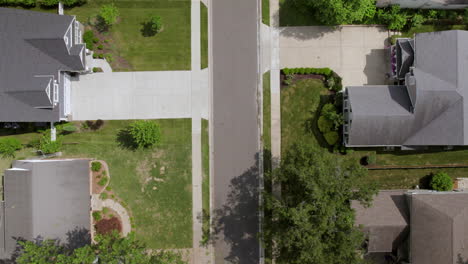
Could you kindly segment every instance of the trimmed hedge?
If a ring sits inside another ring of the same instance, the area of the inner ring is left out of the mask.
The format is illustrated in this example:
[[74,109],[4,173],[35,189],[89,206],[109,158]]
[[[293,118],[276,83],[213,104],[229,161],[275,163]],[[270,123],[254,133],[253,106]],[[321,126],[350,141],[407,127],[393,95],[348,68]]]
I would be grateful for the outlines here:
[[0,0],[0,6],[18,6],[26,8],[31,8],[36,6],[37,2],[36,0]]
[[[84,32],[83,37],[83,41],[86,45],[86,48],[90,50],[93,50],[94,48],[94,38],[95,40],[94,32],[92,30],[88,30]],[[94,53],[93,56],[94,58]]]
[[292,74],[310,74],[323,75],[328,78],[329,77],[333,74],[333,71],[329,68],[286,68],[282,69],[283,74],[287,75]]
[[431,182],[430,184],[432,189],[438,191],[451,191],[453,188],[453,182],[451,178],[448,174],[443,172],[439,172],[432,176]]
[[339,135],[338,132],[334,131],[329,131],[331,132],[328,132],[323,135],[327,143],[332,146],[336,144],[337,143],[339,139]]
[[320,131],[320,132],[325,133],[330,132],[333,127],[333,123],[329,120],[324,117],[325,116],[320,116],[317,123],[318,123],[318,127]]

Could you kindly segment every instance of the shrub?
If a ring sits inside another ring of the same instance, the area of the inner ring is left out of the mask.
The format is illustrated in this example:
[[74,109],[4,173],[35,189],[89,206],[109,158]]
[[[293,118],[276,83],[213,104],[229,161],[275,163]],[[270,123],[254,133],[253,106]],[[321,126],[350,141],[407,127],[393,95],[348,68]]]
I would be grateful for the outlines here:
[[[93,50],[94,48],[94,41],[93,41],[95,37],[94,36],[94,32],[92,30],[88,30],[86,31],[85,31],[82,38],[83,38],[83,42],[86,44],[86,48]],[[95,55],[97,54],[93,54],[93,58],[95,58]]]
[[100,22],[104,24],[105,25],[101,25],[106,27],[106,28],[112,25],[117,21],[117,17],[119,16],[119,11],[117,7],[112,3],[111,4],[103,5],[100,10],[99,15]]
[[107,190],[105,191],[111,191],[113,189],[109,186],[108,185],[105,189]]
[[68,7],[79,6],[84,4],[87,3],[87,0],[62,0],[63,4]]
[[108,177],[104,177],[98,181],[98,185],[100,186],[104,186],[106,185],[108,181]]
[[407,22],[408,18],[406,11],[402,11],[399,5],[392,5],[391,7],[387,8],[379,9],[377,13],[377,17],[380,22],[386,24],[387,24],[388,28],[392,30],[402,30],[405,26]]
[[93,219],[96,221],[100,221],[102,218],[101,212],[99,211],[96,211],[92,212]]
[[18,139],[14,138],[4,138],[0,139],[0,154],[4,157],[15,157],[15,153],[16,151],[21,149],[22,147],[21,143]]
[[423,25],[423,23],[427,20],[420,14],[414,14],[412,18],[411,19],[411,23],[412,27],[419,27]]
[[57,134],[65,134],[72,133],[77,131],[77,129],[75,125],[71,123],[63,123],[55,126],[56,128]]
[[94,53],[93,53],[92,57],[95,59],[99,58],[98,57],[98,54]]
[[157,34],[161,29],[162,27],[162,21],[161,17],[156,15],[152,15],[149,19],[147,23],[149,31],[150,31],[149,33],[153,35]]
[[324,137],[327,143],[332,146],[336,144],[338,142],[339,138],[339,134],[335,131],[331,131],[324,134]]
[[321,111],[321,114],[329,121],[333,124],[333,130],[338,130],[339,128],[343,123],[343,117],[342,115],[337,113],[336,107],[332,104],[329,103],[324,105]]
[[59,0],[40,0],[40,2],[41,6],[46,7],[53,7],[58,6],[58,4]]
[[139,120],[132,123],[129,127],[129,133],[132,138],[133,142],[137,148],[145,148],[150,147],[158,143],[159,143],[161,135],[160,126],[156,123],[152,121]]
[[467,26],[468,24],[468,7],[466,8],[465,9],[463,16],[464,21],[463,21]]
[[321,113],[322,115],[326,115],[331,112],[336,112],[336,108],[333,104],[329,103],[325,104],[322,108]]
[[320,116],[317,122],[318,127],[320,131],[320,132],[325,133],[330,132],[333,126],[333,123],[327,119],[323,116]]
[[432,189],[438,191],[451,191],[453,188],[453,182],[451,178],[448,174],[443,172],[439,172],[432,176],[431,183],[431,185],[430,183]]
[[102,166],[101,162],[97,161],[93,161],[91,164],[91,169],[93,172],[97,172],[101,170]]
[[97,49],[99,50],[103,50],[103,48],[104,48],[102,44],[98,45]]
[[[104,200],[108,198],[108,194],[104,192],[100,194],[100,199]],[[103,212],[105,215],[104,211],[104,207],[103,210]]]
[[99,54],[98,57],[100,59],[104,59],[104,54]]
[[52,141],[51,138],[50,130],[47,130],[42,136],[39,143],[39,148],[42,152],[44,154],[48,154],[55,153],[60,151],[62,146],[61,138],[57,137],[56,141]]
[[107,207],[103,207],[102,209],[102,213],[105,214],[105,215],[109,213],[109,208]]
[[93,67],[93,72],[96,72],[94,73],[99,72],[103,72],[102,68],[98,67]]

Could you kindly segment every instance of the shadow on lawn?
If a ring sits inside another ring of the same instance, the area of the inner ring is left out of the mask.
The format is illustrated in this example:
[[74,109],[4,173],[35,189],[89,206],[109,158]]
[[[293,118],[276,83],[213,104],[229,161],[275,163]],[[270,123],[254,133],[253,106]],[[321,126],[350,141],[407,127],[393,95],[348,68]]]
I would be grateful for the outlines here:
[[320,116],[320,112],[323,106],[326,104],[331,102],[331,96],[329,95],[320,95],[320,101],[319,105],[315,111],[315,112],[311,110],[309,113],[310,117],[304,122],[303,126],[306,134],[312,134],[321,148],[325,148],[331,150],[331,148],[325,140],[322,133],[320,131],[318,127],[318,120]]
[[137,145],[135,144],[133,139],[128,128],[124,128],[124,129],[119,130],[117,134],[117,139],[116,139],[120,147],[125,148],[131,150],[135,150],[137,149]]
[[224,256],[223,262],[238,263],[258,263],[259,259],[259,241],[258,237],[259,227],[259,174],[257,165],[258,163],[258,153],[257,155],[255,165],[250,168],[240,175],[231,180],[225,203],[220,208],[216,208],[213,213],[213,232],[210,239],[210,243],[214,244],[216,251],[218,242],[221,248],[224,243],[229,247],[227,256]]
[[155,36],[157,32],[154,31],[152,27],[152,23],[148,21],[149,22],[144,22],[140,23],[142,27],[140,31],[143,37],[150,37]]

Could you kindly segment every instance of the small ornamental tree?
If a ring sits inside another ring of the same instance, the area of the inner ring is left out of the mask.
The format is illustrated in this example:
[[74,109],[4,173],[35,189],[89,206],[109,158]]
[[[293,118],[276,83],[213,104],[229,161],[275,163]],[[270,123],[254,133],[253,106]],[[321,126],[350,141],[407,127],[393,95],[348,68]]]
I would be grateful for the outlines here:
[[106,30],[111,26],[116,23],[118,17],[120,13],[119,12],[118,8],[112,3],[113,4],[104,5],[101,7],[98,18],[100,20],[99,23],[101,27],[102,30]]
[[152,15],[149,20],[148,22],[150,30],[153,35],[157,34],[161,29],[162,27],[162,21],[161,17],[156,15]]
[[138,148],[147,148],[155,145],[160,142],[161,135],[160,128],[159,124],[152,121],[139,120],[132,123],[129,128],[129,133],[133,141],[134,145]]
[[443,172],[439,172],[434,175],[433,176],[431,180],[431,184],[430,184],[432,189],[438,191],[451,191],[453,188],[453,182],[451,178],[448,174]]
[[4,157],[15,157],[15,151],[19,150],[23,147],[22,146],[19,140],[15,138],[2,138],[4,139],[0,139],[0,154]]

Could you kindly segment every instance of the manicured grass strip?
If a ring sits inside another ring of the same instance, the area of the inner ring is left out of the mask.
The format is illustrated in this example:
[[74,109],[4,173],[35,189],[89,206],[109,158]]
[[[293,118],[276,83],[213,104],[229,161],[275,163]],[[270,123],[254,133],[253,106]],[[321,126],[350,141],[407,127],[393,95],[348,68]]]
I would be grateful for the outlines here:
[[269,0],[262,0],[262,22],[266,25],[270,25],[270,13]]
[[[86,5],[65,10],[66,14],[76,15],[78,20],[85,24],[92,24],[102,5],[112,2],[116,5],[120,12],[119,22],[112,26],[109,33],[105,36],[109,37],[110,53],[115,58],[112,64],[114,71],[151,71],[174,70],[190,70],[191,57],[190,48],[190,38],[191,34],[190,17],[190,0],[180,0],[176,1],[168,0],[160,0],[156,1],[150,0],[137,1],[119,0],[97,0],[89,1]],[[143,23],[148,19],[150,15],[157,15],[161,17],[163,25],[163,30],[154,36],[146,37],[142,34]],[[117,57],[121,57],[125,61],[120,61]]]
[[75,145],[64,145],[63,152],[65,157],[81,157],[102,159],[108,163],[111,175],[110,186],[117,196],[131,212],[137,237],[147,244],[148,248],[187,248],[192,246],[192,221],[191,154],[191,119],[174,119],[172,120],[160,120],[154,121],[161,125],[162,141],[159,145],[152,149],[144,149],[132,150],[120,146],[117,137],[119,131],[129,125],[131,121],[106,121],[103,128],[99,130],[71,134],[64,137],[64,142],[80,142]]
[[264,171],[267,172],[271,171],[271,165],[272,167],[271,161],[272,157],[271,156],[271,102],[270,79],[270,72],[266,72],[268,73],[263,74],[263,135],[262,140],[263,138],[264,154]]
[[201,25],[200,24],[201,42],[201,68],[203,69],[208,67],[208,8],[201,1],[200,5]]
[[203,175],[202,190],[203,204],[202,209],[209,212],[210,198],[209,179],[210,171],[209,167],[210,163],[209,156],[209,127],[208,120],[202,118],[202,132],[201,137],[202,143],[201,148],[202,146],[202,161]]

